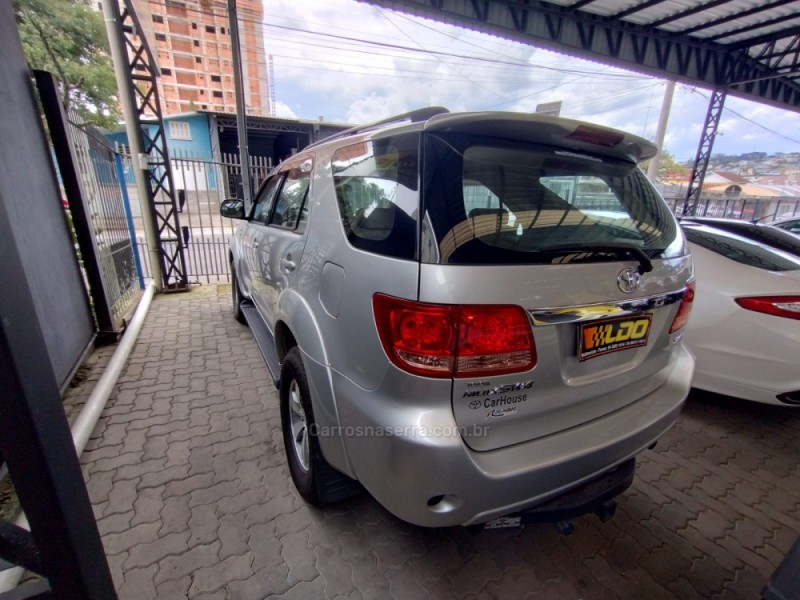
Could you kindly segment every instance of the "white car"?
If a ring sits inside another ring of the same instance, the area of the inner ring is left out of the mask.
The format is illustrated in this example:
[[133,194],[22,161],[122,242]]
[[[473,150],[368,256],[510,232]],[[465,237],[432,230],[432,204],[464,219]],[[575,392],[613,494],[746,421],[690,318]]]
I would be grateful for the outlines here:
[[790,218],[782,219],[768,224],[771,226],[776,227],[794,234],[800,236],[800,217],[792,217]]
[[687,345],[696,358],[696,369],[693,387],[758,402],[784,406],[800,406],[800,258],[719,228],[684,221],[683,226],[694,258],[696,273],[696,294],[692,316],[684,334]]

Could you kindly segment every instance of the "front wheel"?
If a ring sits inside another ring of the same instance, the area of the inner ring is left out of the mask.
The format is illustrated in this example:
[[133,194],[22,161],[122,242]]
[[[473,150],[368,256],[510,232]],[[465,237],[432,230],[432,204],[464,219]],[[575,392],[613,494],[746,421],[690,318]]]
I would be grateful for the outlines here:
[[286,355],[282,365],[280,381],[280,399],[281,419],[285,450],[291,476],[297,490],[308,503],[318,507],[351,496],[361,490],[358,483],[331,467],[322,455],[316,435],[317,431],[309,392],[309,388],[299,348],[294,346]]
[[233,262],[231,262],[230,265],[231,278],[232,294],[232,310],[234,318],[240,323],[247,324],[246,320],[241,307],[242,303],[242,296],[238,285],[238,281],[234,267]]

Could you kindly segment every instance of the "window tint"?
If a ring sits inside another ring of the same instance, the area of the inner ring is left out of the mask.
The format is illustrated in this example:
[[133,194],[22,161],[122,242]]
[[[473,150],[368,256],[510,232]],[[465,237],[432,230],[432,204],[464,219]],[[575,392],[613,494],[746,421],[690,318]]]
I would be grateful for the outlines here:
[[[633,164],[590,156],[551,147],[480,138],[464,135],[429,135],[425,141],[424,196],[423,202],[433,230],[437,252],[423,257],[425,261],[455,264],[545,264],[559,262],[618,260],[618,255],[608,251],[608,247],[634,246],[655,259],[685,255],[683,236],[669,210],[647,179]],[[576,245],[583,245],[584,251],[575,251]]]
[[768,248],[762,245],[734,234],[730,234],[721,230],[717,231],[692,227],[685,227],[686,236],[690,242],[716,253],[729,259],[745,265],[770,271],[791,271],[800,269],[800,260],[782,252]]
[[800,257],[800,239],[784,231],[777,230],[773,228],[746,222],[724,221],[718,221],[711,219],[706,222],[702,220],[697,220],[702,224],[706,224],[714,228],[731,232],[743,237],[763,243],[778,249],[795,255]]
[[301,165],[288,171],[275,206],[270,222],[271,225],[289,229],[295,229],[305,208],[305,203],[310,183],[311,169],[311,161],[306,161]]
[[389,136],[341,148],[335,152],[332,160],[334,180],[342,224],[349,242],[355,247],[366,251],[391,257],[411,259],[415,257],[416,251],[418,203],[418,175],[419,133],[396,136]]
[[279,174],[270,179],[262,189],[256,200],[255,208],[252,220],[265,225],[276,193],[282,178]]
[[796,220],[790,221],[784,223],[776,224],[776,226],[793,233],[800,233],[800,219]]

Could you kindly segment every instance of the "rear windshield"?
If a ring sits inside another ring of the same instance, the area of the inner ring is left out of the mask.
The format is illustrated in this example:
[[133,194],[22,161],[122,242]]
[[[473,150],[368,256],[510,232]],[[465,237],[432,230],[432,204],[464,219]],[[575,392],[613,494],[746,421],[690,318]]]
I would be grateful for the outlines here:
[[451,134],[425,136],[424,197],[425,215],[422,233],[422,257],[424,261],[446,264],[539,264],[620,259],[606,250],[616,247],[634,247],[652,258],[669,258],[686,254],[683,236],[668,208],[642,173],[633,164],[585,155],[554,147],[513,143],[505,141]]
[[741,264],[770,271],[789,271],[800,270],[800,260],[784,253],[764,246],[758,243],[724,231],[714,231],[703,227],[703,229],[687,226],[685,230],[688,241]]

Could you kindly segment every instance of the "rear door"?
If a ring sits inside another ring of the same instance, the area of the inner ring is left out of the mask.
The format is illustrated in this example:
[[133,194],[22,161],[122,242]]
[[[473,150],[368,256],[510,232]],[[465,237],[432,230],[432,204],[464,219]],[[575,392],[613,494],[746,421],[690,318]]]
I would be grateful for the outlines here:
[[282,183],[267,220],[267,226],[258,231],[259,257],[258,285],[263,304],[262,313],[272,328],[281,292],[291,286],[297,274],[305,243],[304,235],[307,218],[312,166],[311,158],[304,158],[289,163],[281,169]]
[[681,333],[669,333],[693,271],[682,234],[670,211],[634,164],[550,147],[455,135],[427,135],[425,145],[424,199],[426,214],[421,246],[420,301],[432,303],[523,306],[530,318],[537,359],[535,366],[527,372],[496,376],[489,369],[482,374],[454,378],[452,399],[454,415],[472,449],[488,450],[556,433],[610,413],[655,390],[663,381]]

